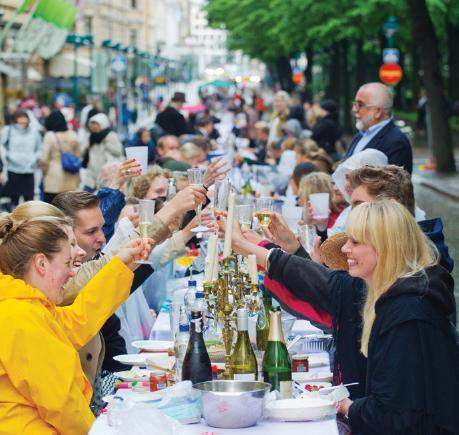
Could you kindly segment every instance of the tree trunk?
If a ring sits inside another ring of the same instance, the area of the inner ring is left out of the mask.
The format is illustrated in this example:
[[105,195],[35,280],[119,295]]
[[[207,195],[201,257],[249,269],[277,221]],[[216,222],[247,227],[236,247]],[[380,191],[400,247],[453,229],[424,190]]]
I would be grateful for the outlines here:
[[351,84],[349,79],[350,75],[349,64],[348,60],[349,52],[349,44],[347,39],[341,40],[342,55],[342,83],[343,95],[341,112],[342,114],[344,131],[348,133],[352,133],[351,105]]
[[420,74],[421,68],[419,60],[419,55],[416,44],[413,42],[411,46],[412,74],[411,85],[413,97],[413,100],[411,109],[415,109],[417,107],[417,103],[420,97],[421,85],[421,78]]
[[305,52],[305,53],[307,60],[307,66],[304,72],[305,75],[306,87],[310,89],[312,86],[313,75],[312,73],[314,57],[313,51],[312,47],[306,47]]
[[276,63],[276,67],[278,78],[280,84],[282,89],[290,93],[293,89],[292,74],[292,70],[290,60],[287,56],[282,56],[277,59]]
[[340,47],[339,43],[334,43],[331,48],[331,58],[329,68],[329,74],[328,85],[327,89],[326,96],[336,101],[339,106],[340,96],[340,82],[339,78],[342,72],[341,66],[341,62]]
[[431,18],[426,4],[426,0],[408,0],[409,12],[411,17],[412,23],[413,38],[418,48],[421,59],[421,63],[424,73],[424,83],[431,115],[432,141],[432,147],[433,155],[436,161],[437,168],[437,172],[442,173],[453,173],[456,171],[450,130],[448,122],[448,114],[446,102],[443,91],[443,84],[440,67],[440,56],[437,39]]
[[459,42],[459,25],[455,25],[449,22],[447,26],[448,48],[448,59],[449,71],[448,94],[452,101],[459,101]]
[[356,42],[356,72],[355,76],[356,82],[356,90],[366,82],[365,67],[365,62],[363,48],[363,41],[359,38]]

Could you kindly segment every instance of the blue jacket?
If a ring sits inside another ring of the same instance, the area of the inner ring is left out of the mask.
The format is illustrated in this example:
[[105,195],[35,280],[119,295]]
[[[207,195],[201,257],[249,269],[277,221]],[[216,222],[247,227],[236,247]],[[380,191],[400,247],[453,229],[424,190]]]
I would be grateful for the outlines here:
[[[410,173],[412,173],[413,163],[413,157],[410,143],[407,137],[391,120],[388,124],[381,129],[370,141],[363,149],[376,149],[384,153],[388,158],[388,163],[401,166]],[[353,138],[345,157],[347,158],[353,155],[355,148],[361,137],[360,133]]]

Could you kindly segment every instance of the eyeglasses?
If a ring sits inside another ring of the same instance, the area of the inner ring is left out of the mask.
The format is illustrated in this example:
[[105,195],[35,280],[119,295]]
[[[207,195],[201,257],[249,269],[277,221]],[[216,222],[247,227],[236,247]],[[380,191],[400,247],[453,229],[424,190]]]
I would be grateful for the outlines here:
[[360,110],[366,108],[368,109],[373,108],[378,108],[386,110],[390,108],[380,106],[370,105],[367,104],[361,101],[357,100],[352,102],[351,105],[352,108],[357,108],[357,110]]

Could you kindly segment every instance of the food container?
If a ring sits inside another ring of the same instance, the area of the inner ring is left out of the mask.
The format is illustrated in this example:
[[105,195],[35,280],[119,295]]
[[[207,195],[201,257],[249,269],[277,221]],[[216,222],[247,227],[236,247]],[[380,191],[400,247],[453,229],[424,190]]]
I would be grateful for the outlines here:
[[271,387],[268,383],[253,381],[238,381],[223,380],[219,381],[212,381],[195,384],[193,388],[201,392],[202,402],[203,416],[208,426],[220,428],[244,428],[256,425],[262,416],[265,396],[269,391]]
[[150,380],[150,391],[152,392],[161,390],[167,388],[167,376],[166,372],[158,370],[154,370],[150,372],[149,382]]
[[333,340],[332,335],[322,334],[311,334],[303,337],[295,344],[291,350],[292,353],[301,354],[306,354],[324,352],[329,352]]
[[308,356],[303,354],[300,354],[292,356],[291,360],[291,364],[292,372],[308,372],[309,370],[309,363]]

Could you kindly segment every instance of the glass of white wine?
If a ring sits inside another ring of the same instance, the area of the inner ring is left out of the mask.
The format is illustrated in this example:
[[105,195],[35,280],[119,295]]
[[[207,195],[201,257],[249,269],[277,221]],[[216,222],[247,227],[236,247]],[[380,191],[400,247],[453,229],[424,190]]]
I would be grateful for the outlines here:
[[261,197],[256,199],[255,216],[258,220],[259,224],[263,227],[267,228],[271,222],[271,218],[273,211],[273,199],[270,197]]
[[[203,173],[200,168],[192,168],[187,170],[188,177],[188,181],[190,186],[195,186],[199,187],[203,186]],[[209,231],[208,227],[201,225],[201,216],[202,204],[199,204],[196,210],[196,214],[198,222],[198,226],[192,229],[191,231],[197,233]]]
[[[150,233],[153,221],[153,218],[155,210],[155,200],[139,200],[139,205],[138,209],[139,215],[139,225],[138,229],[140,237],[144,240],[148,240],[150,237]],[[139,260],[135,263],[146,264],[150,264],[150,262],[146,260]]]
[[251,204],[244,204],[240,205],[236,205],[235,208],[235,212],[237,221],[240,223],[242,230],[250,230],[252,225],[253,213],[253,205]]

